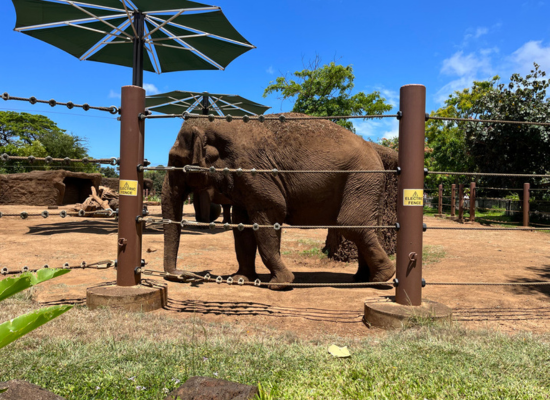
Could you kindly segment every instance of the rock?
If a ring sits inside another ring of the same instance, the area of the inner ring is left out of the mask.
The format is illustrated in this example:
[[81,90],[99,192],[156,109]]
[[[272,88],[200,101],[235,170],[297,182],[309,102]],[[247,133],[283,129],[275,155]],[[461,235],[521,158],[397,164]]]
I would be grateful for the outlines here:
[[36,385],[20,380],[13,380],[0,383],[0,388],[10,388],[5,392],[0,394],[0,400],[65,400],[64,398],[46,390]]
[[9,204],[43,206],[53,206],[58,205],[73,204],[84,201],[91,193],[91,186],[97,189],[101,178],[101,174],[86,173],[74,172],[62,170],[57,170],[53,171],[35,171],[27,173],[0,175],[0,204],[8,205]]
[[258,392],[257,386],[246,385],[219,379],[215,379],[207,377],[191,377],[181,386],[170,393],[164,400],[246,400],[253,399]]

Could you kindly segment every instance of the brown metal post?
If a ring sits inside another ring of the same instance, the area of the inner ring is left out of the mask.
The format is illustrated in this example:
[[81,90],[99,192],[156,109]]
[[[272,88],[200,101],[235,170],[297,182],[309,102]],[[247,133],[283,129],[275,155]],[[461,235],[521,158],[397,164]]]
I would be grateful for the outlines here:
[[441,183],[439,186],[438,209],[439,218],[440,217],[442,217],[442,206],[443,186]]
[[463,222],[464,206],[464,186],[463,184],[459,184],[459,207],[458,222],[462,223]]
[[529,210],[530,188],[530,184],[528,183],[524,183],[523,196],[523,205],[522,209],[523,213],[523,224],[524,228],[529,226]]
[[457,185],[453,184],[451,186],[451,218],[453,218],[455,217],[456,209],[455,211],[456,205],[456,186]]
[[469,210],[470,216],[469,221],[474,222],[475,220],[475,205],[476,197],[475,193],[476,189],[476,183],[471,181],[470,186],[470,199]]
[[141,266],[142,234],[142,224],[136,222],[136,218],[142,216],[143,210],[143,199],[141,195],[143,188],[143,172],[138,172],[137,168],[139,164],[143,165],[144,159],[144,122],[137,117],[145,111],[145,90],[137,86],[122,86],[121,112],[120,166],[119,195],[119,218],[118,233],[117,286],[133,286],[139,284],[141,280],[141,275],[135,273],[135,268]]
[[396,278],[398,282],[396,289],[396,303],[403,305],[421,306],[422,302],[422,252],[423,230],[423,202],[424,168],[425,124],[425,111],[426,89],[423,85],[407,85],[400,88],[400,109],[402,116],[399,122],[399,148],[403,150],[399,152],[398,163],[401,171],[398,180],[397,220],[400,226],[397,236],[396,271]]

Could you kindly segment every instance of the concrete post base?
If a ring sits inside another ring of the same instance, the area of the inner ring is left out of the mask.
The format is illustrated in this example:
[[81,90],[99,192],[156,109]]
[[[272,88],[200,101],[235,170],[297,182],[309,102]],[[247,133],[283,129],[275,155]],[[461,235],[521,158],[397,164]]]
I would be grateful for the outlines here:
[[111,286],[104,286],[89,288],[87,290],[86,304],[89,309],[95,309],[101,307],[106,307],[130,311],[145,312],[156,310],[161,308],[166,305],[167,299],[167,286],[162,284],[152,285],[139,285],[126,287],[113,285]]
[[414,325],[426,320],[433,321],[446,321],[451,322],[452,310],[443,304],[427,300],[423,300],[421,306],[406,306],[395,303],[393,296],[390,301],[378,302],[366,302],[363,321],[368,327],[372,326],[387,329],[399,329],[407,325]]

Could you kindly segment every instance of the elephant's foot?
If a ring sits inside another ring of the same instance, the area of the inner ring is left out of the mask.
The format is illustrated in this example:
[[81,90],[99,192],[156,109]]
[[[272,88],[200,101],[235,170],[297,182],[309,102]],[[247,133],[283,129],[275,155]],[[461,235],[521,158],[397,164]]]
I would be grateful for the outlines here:
[[[287,270],[281,271],[274,273],[272,273],[271,278],[269,283],[292,283],[295,278],[293,273]],[[290,286],[286,285],[270,285],[268,289],[275,290],[287,290],[291,288]]]
[[374,271],[369,272],[371,276],[370,281],[373,282],[385,282],[394,276],[396,269],[394,264],[390,262],[391,263],[384,264],[379,267]]
[[246,282],[252,282],[258,279],[258,275],[254,272],[255,273],[244,273],[238,270],[236,274],[232,276],[234,282],[238,282],[238,280],[242,278]]

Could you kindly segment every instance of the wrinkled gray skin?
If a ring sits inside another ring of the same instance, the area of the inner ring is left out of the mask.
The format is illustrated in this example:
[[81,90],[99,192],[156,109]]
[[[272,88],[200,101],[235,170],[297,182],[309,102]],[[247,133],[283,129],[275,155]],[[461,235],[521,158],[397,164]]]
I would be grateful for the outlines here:
[[[181,220],[183,201],[191,192],[211,189],[223,195],[233,206],[233,223],[271,225],[278,223],[297,225],[378,225],[382,212],[383,189],[385,180],[384,174],[298,173],[260,174],[188,173],[181,171],[168,171],[164,182],[162,194],[162,211],[164,219]],[[297,170],[383,170],[384,166],[374,146],[351,132],[331,122],[319,120],[300,121],[232,122],[191,119],[184,123],[169,154],[169,166],[182,167],[186,165],[222,168]],[[263,262],[271,273],[271,283],[286,283],[294,281],[294,275],[285,265],[280,255],[281,230],[262,228],[256,231],[233,229],[235,249],[239,267],[234,279],[256,280],[255,261],[257,250]],[[341,229],[340,234],[357,245],[359,252],[359,267],[355,279],[359,281],[383,282],[391,278],[396,268],[379,244],[375,231],[367,229]],[[181,229],[179,225],[164,225],[164,267],[166,272],[181,274],[176,265]]]
[[223,206],[223,219],[222,223],[231,223],[231,213],[230,215],[231,206],[230,201],[222,195],[218,193],[212,188],[209,188],[205,190],[195,191],[193,194],[193,204],[195,211],[196,220],[199,222],[209,223],[214,221],[220,216]]

